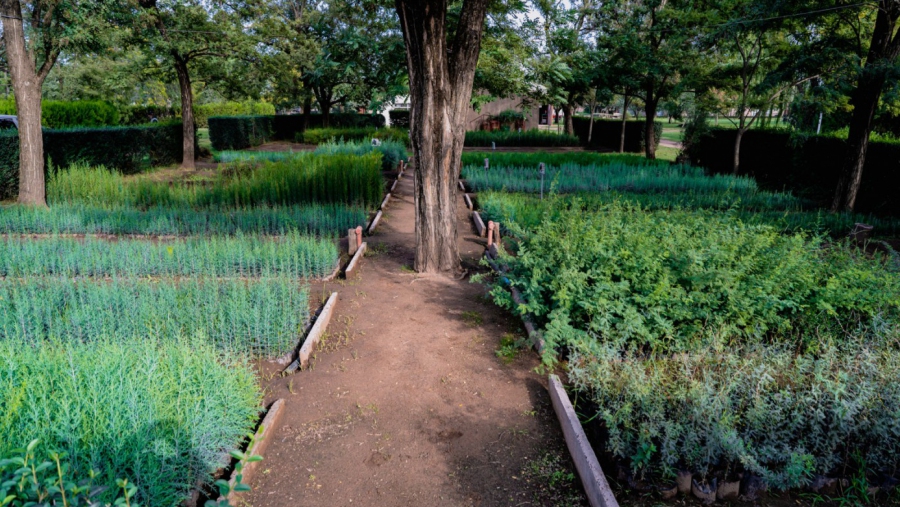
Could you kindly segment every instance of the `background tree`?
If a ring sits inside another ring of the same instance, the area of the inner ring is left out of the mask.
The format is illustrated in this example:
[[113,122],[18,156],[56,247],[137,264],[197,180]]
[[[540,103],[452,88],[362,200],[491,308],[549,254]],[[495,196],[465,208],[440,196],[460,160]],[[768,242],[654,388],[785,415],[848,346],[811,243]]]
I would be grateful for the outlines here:
[[0,16],[2,16],[3,38],[16,105],[19,124],[19,203],[46,206],[44,153],[41,125],[41,104],[43,83],[63,51],[72,51],[97,49],[103,45],[109,27],[105,15],[109,4],[104,0],[34,0],[21,2],[17,0],[0,0]]
[[462,147],[465,134],[465,120],[471,99],[475,70],[478,59],[488,0],[464,0],[455,28],[447,25],[448,0],[396,0],[396,9],[399,16],[405,43],[409,76],[411,106],[410,123],[415,175],[416,243],[415,269],[419,272],[440,273],[455,273],[461,268],[457,241],[457,203],[456,186],[460,171]]

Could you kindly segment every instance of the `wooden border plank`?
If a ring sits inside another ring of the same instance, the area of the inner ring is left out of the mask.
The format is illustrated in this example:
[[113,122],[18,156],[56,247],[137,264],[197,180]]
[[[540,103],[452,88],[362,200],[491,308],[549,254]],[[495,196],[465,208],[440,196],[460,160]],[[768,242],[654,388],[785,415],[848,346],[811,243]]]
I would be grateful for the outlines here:
[[473,221],[475,222],[475,226],[478,232],[479,236],[484,237],[486,236],[486,228],[484,223],[478,212],[472,212]]
[[382,216],[382,212],[383,211],[379,210],[369,226],[367,230],[367,235],[371,235],[373,234],[375,229],[380,221]]
[[384,209],[387,205],[391,197],[391,192],[387,193],[380,206],[380,209]]
[[464,198],[466,205],[468,209],[473,210],[473,203],[469,195],[470,194],[464,194]]
[[399,178],[395,180],[390,189],[391,194],[392,193],[394,192],[399,181]]
[[458,183],[459,187],[462,192],[465,192],[466,190],[462,180],[459,180]]
[[348,265],[345,271],[345,278],[349,278],[354,275],[357,271],[360,263],[360,260],[364,253],[367,248],[367,243],[363,242],[360,246]]
[[592,507],[619,507],[594,452],[586,436],[559,378],[551,373],[549,377],[549,390],[553,406],[561,425],[568,449],[574,462],[589,501]]
[[326,303],[298,353],[298,357],[297,361],[301,370],[306,368],[310,357],[321,337],[325,332],[330,321],[337,301],[338,296],[337,292],[333,292]]
[[[271,434],[274,428],[279,422],[283,414],[283,408],[285,403],[283,399],[277,399],[271,406],[259,426],[256,432],[257,437],[252,447],[246,451],[249,456],[256,455],[263,456],[263,455],[271,440]],[[248,484],[253,473],[260,462],[252,462],[246,464],[242,471],[242,484]],[[232,503],[238,493],[232,491],[227,497]],[[229,481],[233,489],[236,479],[232,476]]]

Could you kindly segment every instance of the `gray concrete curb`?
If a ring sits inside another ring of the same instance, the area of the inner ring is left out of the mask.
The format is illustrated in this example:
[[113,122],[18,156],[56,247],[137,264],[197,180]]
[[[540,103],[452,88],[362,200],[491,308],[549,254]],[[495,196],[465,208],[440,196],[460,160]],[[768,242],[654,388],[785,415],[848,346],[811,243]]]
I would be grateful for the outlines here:
[[[284,399],[277,399],[271,406],[259,426],[256,432],[256,439],[253,446],[246,452],[248,456],[257,455],[262,456],[271,440],[270,435],[271,431],[279,422],[283,413]],[[242,483],[247,485],[259,462],[246,463],[242,471]],[[238,492],[231,492],[227,498],[233,505]],[[229,480],[229,484],[233,487],[235,483],[235,477],[232,476]]]
[[568,449],[574,462],[589,501],[592,507],[619,507],[594,452],[586,436],[559,378],[551,373],[549,377],[549,390],[553,406],[561,425]]
[[380,206],[380,209],[384,209],[387,205],[391,197],[391,192],[387,193]]
[[376,215],[367,229],[367,235],[372,235],[380,220],[382,216],[382,212],[383,211],[379,210]]
[[367,243],[363,242],[357,250],[353,257],[347,266],[345,273],[345,279],[348,279],[355,274],[358,268],[360,263],[360,259],[364,254],[364,253],[367,248]]
[[463,180],[459,180],[458,183],[459,187],[462,192],[465,192],[466,190],[464,185],[462,181]]
[[478,232],[479,236],[484,237],[486,236],[486,227],[478,212],[477,211],[473,211],[472,215],[475,226]]
[[464,194],[464,198],[466,205],[468,209],[473,210],[473,203],[469,195],[468,194]]

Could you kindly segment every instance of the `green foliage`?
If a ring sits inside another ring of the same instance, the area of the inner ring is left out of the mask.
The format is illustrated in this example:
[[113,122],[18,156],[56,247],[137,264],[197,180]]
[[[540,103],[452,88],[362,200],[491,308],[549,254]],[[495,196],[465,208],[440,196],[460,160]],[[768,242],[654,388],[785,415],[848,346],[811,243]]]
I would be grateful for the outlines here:
[[213,116],[208,118],[210,140],[214,150],[239,150],[262,144],[273,139],[274,133],[273,116],[237,116],[225,117]]
[[390,123],[391,128],[410,129],[410,111],[407,109],[393,109],[388,112]]
[[498,120],[504,125],[513,124],[518,121],[526,121],[526,115],[524,112],[511,109],[508,109],[491,118]]
[[390,141],[399,143],[405,146],[409,146],[409,131],[395,128],[359,127],[357,128],[317,128],[307,130],[298,135],[298,141],[310,144],[322,144],[334,141],[361,141],[365,140],[378,139],[384,142]]
[[562,153],[550,153],[536,152],[532,153],[512,152],[485,152],[465,151],[462,155],[462,165],[482,165],[485,158],[489,159],[491,167],[511,166],[537,169],[540,163],[545,163],[547,167],[569,164],[586,165],[628,164],[634,166],[666,166],[668,162],[648,159],[639,155],[602,153],[583,151],[577,151]]
[[296,280],[284,277],[255,279],[247,281],[238,279],[153,279],[70,280],[51,277],[31,277],[23,280],[11,279],[0,281],[0,341],[9,340],[22,344],[57,339],[69,341],[91,341],[104,337],[149,336],[171,341],[180,336],[202,336],[221,349],[255,357],[276,357],[292,352],[309,317],[307,287],[299,287]]
[[[41,449],[53,449],[66,454],[67,467],[62,470],[68,491],[72,482],[90,479],[94,469],[93,485],[108,488],[92,499],[108,504],[127,493],[132,505],[178,505],[200,481],[209,481],[214,471],[229,464],[226,450],[235,448],[254,424],[260,402],[258,382],[249,363],[220,353],[203,339],[164,341],[141,335],[131,339],[110,340],[97,336],[92,343],[67,343],[49,342],[25,345],[18,335],[0,341],[0,456],[15,455],[13,446],[39,438]],[[57,473],[54,466],[41,472],[39,478],[51,478]],[[9,469],[4,467],[0,477],[6,478]],[[4,482],[0,490],[10,486]]]
[[349,154],[359,156],[374,152],[381,153],[382,157],[382,171],[395,171],[400,161],[407,161],[408,157],[405,143],[391,140],[387,140],[382,142],[379,146],[372,146],[371,142],[366,141],[358,142],[336,142],[332,141],[319,145],[315,151],[316,154]]
[[226,102],[195,105],[193,109],[196,126],[200,128],[205,128],[209,127],[208,119],[213,116],[218,117],[241,116],[259,116],[266,115],[271,116],[275,114],[275,107],[271,103],[263,102],[258,102],[249,100],[242,102]]
[[[44,155],[54,168],[65,167],[73,164],[102,165],[125,174],[134,174],[150,167],[166,165],[180,161],[182,156],[182,127],[180,123],[171,123],[124,127],[80,128],[55,130],[43,129]],[[18,136],[16,132],[0,133],[0,199],[15,197],[18,192],[18,161],[19,153]]]
[[188,207],[156,207],[144,210],[131,207],[84,204],[57,204],[48,209],[18,206],[0,207],[0,230],[4,233],[37,234],[110,234],[161,235],[252,234],[282,234],[289,231],[297,231],[302,234],[333,236],[342,235],[350,228],[365,224],[367,215],[363,208],[336,204],[270,207],[263,206],[205,210]]
[[[622,120],[599,120],[595,118],[591,135],[590,143],[588,143],[588,134],[590,127],[590,119],[577,116],[573,118],[574,134],[579,138],[581,145],[589,148],[604,149],[618,151],[621,143]],[[645,121],[625,121],[625,139],[624,152],[644,152]],[[654,132],[655,136],[654,141],[658,147],[662,135],[663,127],[663,122],[654,122],[655,128]]]
[[533,129],[521,132],[509,131],[466,131],[464,146],[475,147],[491,147],[493,142],[498,147],[556,147],[579,146],[578,137]]
[[323,202],[365,205],[376,205],[382,197],[384,182],[381,176],[381,156],[377,152],[361,156],[341,154],[331,155],[316,155],[307,152],[279,161],[262,161],[250,160],[234,162],[220,169],[219,176],[208,185],[178,186],[147,180],[131,180],[100,167],[73,166],[54,175],[47,185],[48,201],[54,203],[139,207],[189,207],[210,208],[290,205]]
[[[117,125],[119,121],[119,113],[116,107],[105,101],[77,101],[71,102],[44,100],[41,104],[41,123],[44,128],[56,129],[74,127],[96,127]],[[0,115],[17,115],[15,99],[1,99],[0,104]]]
[[[83,478],[73,472],[67,454],[44,449],[39,440],[34,439],[24,448],[16,449],[0,454],[0,498],[4,507],[18,507],[41,504],[48,505],[89,506],[97,503],[97,495],[103,491],[95,483],[95,471],[88,471]],[[138,490],[125,479],[116,480],[118,487],[115,492],[122,495],[115,499],[115,505],[127,505]],[[109,498],[116,497],[110,493]]]
[[[710,350],[650,358],[624,354],[606,346],[575,342],[570,360],[569,377],[576,388],[588,394],[598,404],[598,415],[608,432],[607,449],[619,458],[630,461],[648,477],[671,477],[680,469],[688,469],[708,477],[716,470],[746,471],[762,477],[778,490],[807,486],[815,475],[833,476],[858,467],[847,458],[855,452],[866,456],[866,467],[858,471],[864,479],[867,472],[891,474],[900,464],[900,447],[894,437],[900,430],[900,354],[892,348],[877,350],[858,343],[841,346],[822,345],[816,354],[805,355],[778,346],[720,351]],[[648,445],[658,449],[645,462],[637,459]]]
[[320,278],[329,275],[337,265],[339,254],[335,242],[301,235],[295,232],[289,232],[275,239],[271,237],[239,234],[233,237],[193,237],[169,241],[156,241],[132,239],[109,241],[89,237],[81,239],[56,236],[35,241],[24,241],[20,238],[0,238],[0,277],[27,277],[49,275],[71,278],[82,277],[174,277],[195,276],[234,277],[285,276],[293,278]]
[[125,106],[120,108],[119,121],[121,125],[141,125],[149,123],[155,118],[158,122],[165,122],[175,120],[176,116],[180,116],[180,112],[177,114],[173,107],[154,105],[133,105],[131,106]]
[[545,340],[551,351],[578,342],[599,342],[624,350],[660,353],[714,349],[737,344],[782,342],[792,344],[799,350],[813,350],[825,343],[843,341],[848,333],[858,332],[870,338],[883,339],[897,331],[900,320],[900,279],[880,256],[872,260],[857,254],[852,247],[837,243],[824,250],[821,240],[803,235],[784,235],[772,226],[746,224],[728,214],[705,212],[648,212],[626,205],[612,204],[592,213],[572,212],[549,215],[522,239],[517,256],[503,259],[510,264],[509,281],[520,289],[529,305],[515,305],[500,285],[493,290],[494,297],[512,310],[533,314],[545,328]]

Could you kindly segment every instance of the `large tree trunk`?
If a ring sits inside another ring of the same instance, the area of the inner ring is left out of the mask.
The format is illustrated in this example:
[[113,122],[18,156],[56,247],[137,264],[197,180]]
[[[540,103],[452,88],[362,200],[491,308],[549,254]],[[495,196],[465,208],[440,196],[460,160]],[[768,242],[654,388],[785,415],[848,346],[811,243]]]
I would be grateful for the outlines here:
[[900,2],[893,0],[881,0],[871,41],[865,64],[861,72],[856,89],[852,92],[851,101],[853,113],[849,127],[848,140],[848,153],[836,190],[832,205],[832,212],[853,211],[860,185],[874,117],[886,78],[886,71],[897,57],[900,50],[900,33],[894,35],[897,21],[900,16]]
[[645,110],[645,125],[644,134],[645,154],[647,159],[656,159],[655,129],[655,120],[656,116],[658,99],[652,98],[652,94],[648,93]]
[[185,169],[195,169],[195,142],[194,123],[193,100],[190,76],[186,62],[179,54],[174,54],[175,67],[179,82],[182,108],[183,140],[183,158],[181,167]]
[[447,0],[395,0],[406,45],[411,105],[410,116],[410,138],[414,154],[416,222],[415,226],[416,244],[415,269],[419,272],[454,274],[460,270],[457,236],[457,200],[456,187],[460,172],[462,147],[465,133],[465,120],[471,97],[475,67],[479,53],[487,0],[464,0],[456,33],[449,42],[446,24]]
[[629,102],[629,98],[626,94],[624,97],[624,104],[622,114],[621,129],[620,138],[619,153],[624,153],[625,141],[626,127],[627,115],[627,111]]
[[572,103],[568,103],[564,105],[565,123],[565,133],[568,135],[574,135],[573,115],[575,107]]
[[19,187],[18,202],[24,204],[46,206],[44,153],[41,123],[41,89],[45,74],[36,72],[35,65],[26,48],[20,4],[18,0],[1,0],[0,5],[0,13],[2,17],[3,35],[16,104],[18,121],[19,150]]

